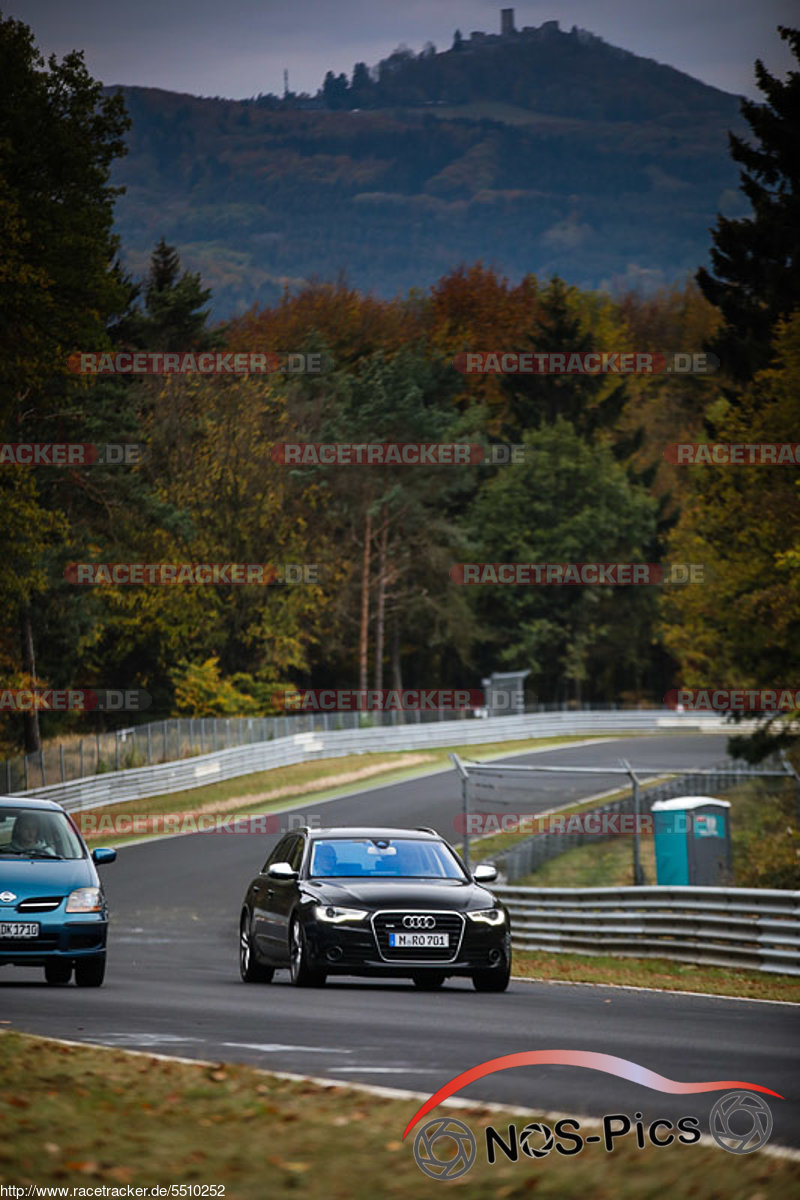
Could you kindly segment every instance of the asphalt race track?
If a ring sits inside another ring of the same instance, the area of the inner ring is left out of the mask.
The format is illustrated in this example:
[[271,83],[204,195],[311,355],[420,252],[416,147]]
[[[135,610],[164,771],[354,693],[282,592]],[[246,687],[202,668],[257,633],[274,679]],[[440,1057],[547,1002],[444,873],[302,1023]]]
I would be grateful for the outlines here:
[[[767,1086],[787,1098],[768,1100],[774,1116],[772,1143],[800,1147],[800,1007],[578,985],[514,982],[503,995],[477,994],[467,981],[451,981],[438,993],[425,993],[402,981],[391,984],[334,979],[322,990],[292,988],[284,971],[269,985],[242,985],[237,969],[237,926],[241,897],[276,839],[264,837],[202,834],[150,842],[122,849],[116,863],[102,870],[112,910],[108,973],[102,990],[45,986],[42,971],[7,968],[0,974],[0,1016],[2,1028],[189,1057],[244,1062],[263,1068],[411,1089],[428,1094],[471,1066],[501,1055],[533,1049],[575,1049],[616,1055],[679,1081],[740,1080]],[[516,1068],[492,1075],[464,1090],[462,1096],[575,1115],[642,1114],[645,1121],[695,1114],[706,1134],[708,1112],[719,1093],[672,1097],[592,1070],[562,1066]],[[454,840],[453,820],[460,810],[460,787],[454,771],[380,788],[315,807],[313,801],[297,806],[305,813],[319,812],[322,824],[432,825]],[[586,765],[617,765],[624,756],[635,766],[710,766],[724,757],[724,735],[675,735],[621,739],[577,748],[559,747],[529,761]],[[615,787],[615,777],[538,776],[536,802],[528,812]]]

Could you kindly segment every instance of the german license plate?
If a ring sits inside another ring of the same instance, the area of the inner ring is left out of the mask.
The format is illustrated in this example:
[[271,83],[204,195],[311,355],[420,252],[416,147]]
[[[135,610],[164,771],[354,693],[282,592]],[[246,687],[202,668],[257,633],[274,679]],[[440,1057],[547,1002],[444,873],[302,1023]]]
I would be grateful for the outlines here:
[[449,948],[449,935],[445,933],[389,933],[389,947],[402,948]]
[[38,922],[0,922],[0,938],[17,939],[36,938],[39,934],[40,927]]

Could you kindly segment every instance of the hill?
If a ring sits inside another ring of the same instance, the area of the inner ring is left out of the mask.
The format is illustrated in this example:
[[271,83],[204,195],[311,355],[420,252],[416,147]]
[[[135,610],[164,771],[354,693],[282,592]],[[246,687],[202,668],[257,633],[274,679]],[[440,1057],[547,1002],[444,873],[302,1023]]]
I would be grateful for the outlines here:
[[[652,286],[684,276],[708,258],[708,230],[718,210],[738,216],[737,174],[727,150],[727,129],[741,130],[737,98],[579,31],[567,34],[551,30],[544,35],[465,39],[462,49],[442,53],[398,51],[371,72],[355,68],[353,85],[328,76],[317,97],[260,97],[250,102],[203,98],[144,88],[123,88],[133,123],[127,156],[115,168],[115,182],[127,187],[116,212],[128,266],[142,273],[155,242],[163,235],[214,290],[215,318],[274,302],[284,286],[346,274],[349,283],[387,296],[429,284],[456,265],[481,259],[517,279],[526,273],[557,274],[582,286]],[[348,104],[360,97],[364,105],[336,108],[344,86]]]

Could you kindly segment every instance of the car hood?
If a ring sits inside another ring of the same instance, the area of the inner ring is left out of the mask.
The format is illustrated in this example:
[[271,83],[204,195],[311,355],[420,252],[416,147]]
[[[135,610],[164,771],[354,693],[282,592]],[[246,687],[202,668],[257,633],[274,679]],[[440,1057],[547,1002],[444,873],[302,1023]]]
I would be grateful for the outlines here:
[[411,909],[423,908],[462,911],[484,907],[493,907],[497,902],[490,891],[473,883],[456,880],[393,880],[388,878],[378,881],[356,879],[336,881],[308,881],[304,886],[322,902],[336,905],[368,908],[372,910],[388,908]]
[[16,899],[9,902],[0,901],[0,910],[14,907],[21,900],[35,897],[65,895],[78,887],[97,886],[98,882],[96,871],[90,859],[65,860],[8,858],[0,857],[0,893],[7,891],[15,894]]

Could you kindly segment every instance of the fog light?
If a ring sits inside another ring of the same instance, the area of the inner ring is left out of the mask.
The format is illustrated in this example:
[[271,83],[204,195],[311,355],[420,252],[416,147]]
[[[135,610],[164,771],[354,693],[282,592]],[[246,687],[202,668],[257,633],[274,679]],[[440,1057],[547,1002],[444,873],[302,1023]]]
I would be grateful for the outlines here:
[[498,964],[501,960],[502,955],[500,949],[494,948],[490,950],[488,957],[490,964],[494,966]]
[[328,948],[326,956],[329,961],[335,962],[341,959],[343,952],[341,947],[337,945]]

